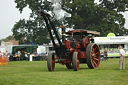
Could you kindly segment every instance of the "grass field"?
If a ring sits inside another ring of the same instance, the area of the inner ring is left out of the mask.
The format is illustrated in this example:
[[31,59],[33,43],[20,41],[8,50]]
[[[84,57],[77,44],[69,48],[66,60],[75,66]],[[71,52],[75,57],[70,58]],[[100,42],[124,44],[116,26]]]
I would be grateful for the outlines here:
[[114,59],[109,59],[106,61],[101,61],[100,65],[98,69],[88,69],[87,65],[85,64],[80,64],[80,70],[78,71],[73,71],[73,69],[67,69],[66,66],[60,65],[61,64],[56,64],[55,71],[53,72],[49,72],[47,69],[47,62],[45,61],[35,61],[31,62],[25,61],[15,61],[9,62],[9,65],[4,66],[0,66],[0,85],[128,85],[128,59],[127,57],[125,61],[126,67],[126,69],[124,70],[119,70],[118,67],[118,63],[119,59],[117,58],[112,58]]

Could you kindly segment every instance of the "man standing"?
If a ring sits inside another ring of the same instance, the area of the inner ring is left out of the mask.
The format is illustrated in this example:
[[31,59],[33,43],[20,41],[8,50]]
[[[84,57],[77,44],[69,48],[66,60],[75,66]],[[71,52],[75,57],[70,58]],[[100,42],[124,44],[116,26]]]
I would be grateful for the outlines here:
[[119,46],[120,52],[119,50],[120,54],[119,67],[120,70],[125,69],[125,52],[122,48],[122,46]]

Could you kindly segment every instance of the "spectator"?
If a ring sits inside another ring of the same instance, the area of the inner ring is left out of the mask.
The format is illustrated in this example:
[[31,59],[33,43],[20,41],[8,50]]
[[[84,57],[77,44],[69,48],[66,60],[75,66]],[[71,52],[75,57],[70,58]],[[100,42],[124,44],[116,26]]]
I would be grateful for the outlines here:
[[38,53],[36,51],[33,53],[34,57],[33,55],[33,60],[38,60]]
[[17,53],[18,60],[20,60],[20,57],[21,53],[19,49]]
[[20,50],[18,50],[17,55],[19,58],[21,54]]
[[29,61],[30,55],[29,51],[27,54],[26,52],[27,55],[26,60]]
[[8,56],[9,55],[7,50],[5,53],[5,56]]
[[103,62],[104,58],[104,52],[102,50],[100,56],[101,54],[101,59]]
[[2,52],[0,50],[0,57],[2,57]]
[[35,56],[38,56],[38,53],[36,51],[32,54]]
[[104,58],[105,60],[109,58],[106,56],[108,56],[107,51],[105,48],[104,53]]
[[122,46],[119,46],[119,48],[120,52],[119,50],[120,55],[119,66],[119,68],[120,70],[125,69],[125,52],[122,48]]
[[22,62],[25,58],[25,53],[23,49],[21,52],[21,55],[20,56]]
[[8,53],[9,61],[12,61],[13,59],[13,55],[10,53]]

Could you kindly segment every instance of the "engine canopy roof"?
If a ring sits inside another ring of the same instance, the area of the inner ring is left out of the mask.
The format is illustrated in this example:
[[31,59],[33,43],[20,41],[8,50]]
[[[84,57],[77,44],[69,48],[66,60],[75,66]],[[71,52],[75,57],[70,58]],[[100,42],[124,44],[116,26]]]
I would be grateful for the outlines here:
[[66,34],[73,35],[71,34],[77,35],[81,35],[82,34],[86,35],[91,34],[96,35],[100,35],[100,32],[93,31],[89,30],[77,29],[74,30],[66,32]]

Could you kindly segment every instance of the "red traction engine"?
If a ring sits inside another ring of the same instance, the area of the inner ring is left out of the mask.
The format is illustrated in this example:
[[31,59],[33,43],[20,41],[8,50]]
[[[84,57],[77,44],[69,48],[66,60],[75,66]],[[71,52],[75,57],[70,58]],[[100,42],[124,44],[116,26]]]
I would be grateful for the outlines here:
[[[98,32],[87,30],[78,29],[66,32],[65,33],[65,28],[66,27],[62,26],[62,39],[60,38],[59,37],[56,29],[50,18],[50,15],[47,13],[41,10],[39,12],[41,18],[43,15],[43,18],[45,21],[50,37],[54,47],[55,53],[49,53],[47,59],[47,66],[49,71],[54,71],[55,67],[55,63],[59,63],[66,66],[69,69],[74,69],[74,71],[78,71],[79,69],[79,64],[82,63],[86,63],[90,69],[94,69],[98,67],[100,63],[100,51],[98,45],[94,43],[91,43],[91,40],[95,40],[93,39],[90,40],[89,35],[99,35],[100,33]],[[53,32],[55,37],[56,35],[56,40],[58,41],[57,45],[55,42],[55,38],[53,36]]]

